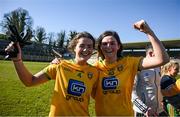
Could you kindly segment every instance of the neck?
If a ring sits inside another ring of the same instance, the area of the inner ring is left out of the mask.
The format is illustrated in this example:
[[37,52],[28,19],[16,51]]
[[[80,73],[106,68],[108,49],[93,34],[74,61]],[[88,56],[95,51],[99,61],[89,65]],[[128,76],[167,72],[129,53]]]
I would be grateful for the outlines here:
[[86,61],[82,61],[75,59],[74,58],[74,63],[75,63],[82,66],[87,64],[87,62]]
[[105,58],[105,60],[104,61],[109,64],[111,64],[117,61],[117,57],[113,57],[115,58]]

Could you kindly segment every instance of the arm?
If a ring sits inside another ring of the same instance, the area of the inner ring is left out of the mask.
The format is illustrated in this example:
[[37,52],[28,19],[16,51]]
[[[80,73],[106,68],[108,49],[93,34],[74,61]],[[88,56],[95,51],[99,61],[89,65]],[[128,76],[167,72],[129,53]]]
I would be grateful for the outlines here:
[[139,69],[140,70],[156,67],[166,64],[169,60],[169,57],[164,47],[160,41],[156,36],[149,26],[148,25],[144,20],[142,20],[134,24],[134,28],[135,28],[141,31],[142,32],[144,32],[147,36],[152,45],[154,52],[155,56],[147,58],[145,56],[144,60],[143,58],[140,64]]
[[[19,45],[19,43],[17,43],[18,50],[19,52],[17,56],[18,57],[12,58],[15,68],[20,80],[22,81],[25,86],[32,86],[40,84],[44,82],[48,81],[48,80],[43,72],[41,71],[38,73],[34,75],[31,74],[28,70],[23,63],[21,55],[21,49]],[[7,49],[6,51],[8,51]]]

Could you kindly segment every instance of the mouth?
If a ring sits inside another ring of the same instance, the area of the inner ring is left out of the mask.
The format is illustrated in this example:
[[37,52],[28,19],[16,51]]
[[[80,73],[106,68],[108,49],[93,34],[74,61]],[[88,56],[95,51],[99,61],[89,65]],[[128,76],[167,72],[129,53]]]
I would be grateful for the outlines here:
[[112,54],[114,52],[111,50],[105,50],[104,53],[108,54]]
[[81,53],[84,57],[85,56],[89,55],[89,52],[87,51],[85,51]]
[[87,57],[91,56],[91,53],[87,51],[85,51],[81,53],[81,57]]

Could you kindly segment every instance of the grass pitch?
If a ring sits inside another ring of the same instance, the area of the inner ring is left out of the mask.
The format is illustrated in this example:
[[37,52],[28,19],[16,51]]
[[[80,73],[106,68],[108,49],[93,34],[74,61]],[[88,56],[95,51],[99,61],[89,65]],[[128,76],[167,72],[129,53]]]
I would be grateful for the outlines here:
[[[10,61],[6,61],[0,60],[0,116],[48,116],[50,108],[51,97],[53,92],[54,86],[54,80],[48,82],[34,87],[25,87],[21,81],[19,80],[12,62]],[[24,62],[24,63],[29,70],[33,73],[35,73],[41,70],[49,64],[48,62]],[[90,115],[93,116],[95,115],[94,108],[94,103],[91,99],[90,108],[89,106]]]
[[[26,87],[22,84],[17,75],[15,71],[15,69],[12,62],[10,61],[2,61],[1,59],[0,64],[0,111],[1,109],[0,114],[2,116],[47,116],[49,112],[51,95],[53,91],[54,81],[51,81],[47,83],[34,87]],[[33,73],[35,73],[39,71],[49,64],[50,63],[34,62],[24,62],[28,69]]]

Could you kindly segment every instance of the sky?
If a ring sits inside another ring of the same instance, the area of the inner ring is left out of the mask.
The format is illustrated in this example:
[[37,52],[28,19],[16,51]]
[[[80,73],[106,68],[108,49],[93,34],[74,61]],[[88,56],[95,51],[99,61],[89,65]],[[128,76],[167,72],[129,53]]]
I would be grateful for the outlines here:
[[144,19],[149,25],[156,35],[160,40],[169,40],[180,39],[180,0],[0,0],[0,22],[1,22],[5,13],[9,13],[14,10],[20,7],[28,11],[33,20],[33,30],[38,26],[45,28],[47,34],[51,32],[57,33],[65,30],[67,33],[74,30],[78,32],[85,31],[90,32],[93,36],[97,38],[102,33],[107,30],[112,30],[116,31],[119,35],[121,39],[122,43],[135,42],[148,42],[147,36],[143,33],[138,31],[133,28],[133,24],[139,20]]

